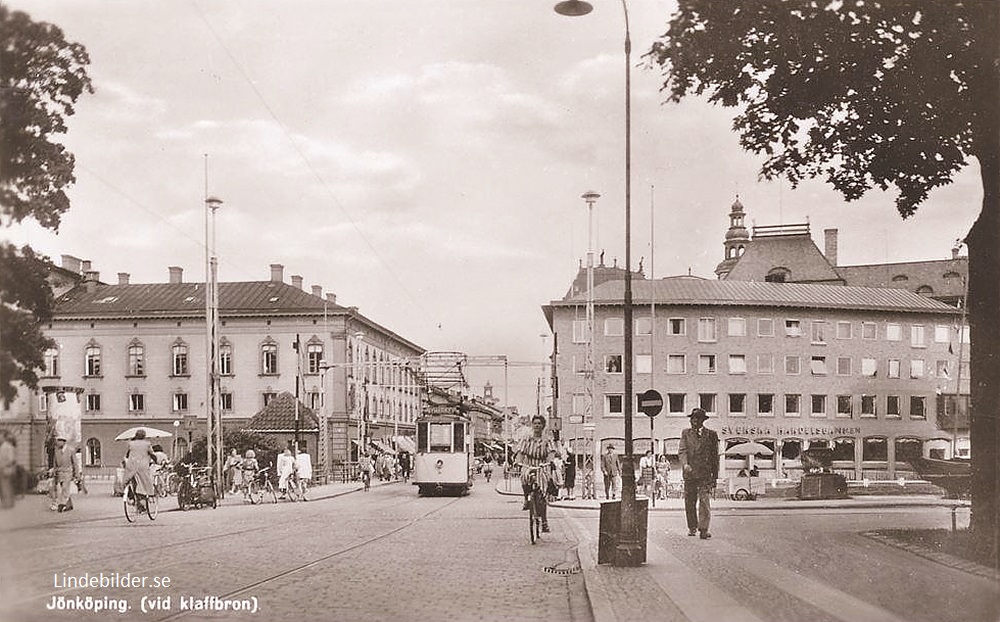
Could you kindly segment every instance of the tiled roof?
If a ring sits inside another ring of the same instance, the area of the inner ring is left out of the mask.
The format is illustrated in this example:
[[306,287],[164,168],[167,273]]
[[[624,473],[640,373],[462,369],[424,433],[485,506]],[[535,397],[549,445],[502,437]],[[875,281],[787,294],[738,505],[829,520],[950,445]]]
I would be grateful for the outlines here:
[[808,234],[767,237],[756,237],[747,245],[744,253],[730,270],[725,280],[752,281],[764,281],[769,271],[779,267],[787,268],[790,272],[787,281],[802,283],[842,282],[841,276],[836,272]]
[[[252,431],[262,432],[295,431],[295,397],[289,392],[283,392],[270,401],[268,405],[250,419],[245,429]],[[299,432],[317,432],[319,428],[319,420],[310,408],[299,402]]]
[[[167,317],[193,315],[205,316],[205,288],[203,283],[158,283],[152,284],[105,285],[88,288],[86,284],[74,288],[56,300],[55,316],[117,317]],[[294,313],[317,313],[343,311],[345,308],[293,286],[277,281],[219,283],[219,311],[221,316]]]
[[[777,283],[746,281],[712,280],[682,277],[674,277],[657,280],[633,280],[633,304],[696,305],[762,306],[767,307],[868,310],[957,314],[959,310],[943,303],[902,289],[871,288],[797,283]],[[595,304],[621,304],[624,296],[624,281],[612,281],[600,285],[594,288]],[[552,302],[552,306],[586,304],[586,293],[571,298]]]

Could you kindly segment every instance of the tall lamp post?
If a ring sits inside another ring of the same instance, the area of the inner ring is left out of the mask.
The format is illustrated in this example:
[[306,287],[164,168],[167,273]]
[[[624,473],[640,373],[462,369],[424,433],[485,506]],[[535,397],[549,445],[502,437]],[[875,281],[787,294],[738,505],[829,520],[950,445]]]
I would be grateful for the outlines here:
[[218,482],[222,482],[223,440],[219,388],[219,306],[216,246],[216,233],[215,220],[216,212],[222,204],[221,200],[212,195],[205,198],[206,254],[206,324],[207,384],[206,407],[207,432],[206,443],[208,466]]
[[[623,401],[625,454],[622,458],[622,493],[619,532],[614,560],[616,566],[638,566],[644,562],[645,546],[639,543],[633,451],[633,436],[632,423],[634,397],[633,382],[633,328],[631,254],[631,211],[630,206],[631,184],[630,82],[631,48],[627,1],[621,0],[624,15],[625,89],[625,195],[624,199],[625,233],[625,270],[623,311],[624,319],[624,397]],[[557,13],[567,16],[581,16],[592,12],[593,6],[584,0],[565,0],[556,4],[554,8]]]

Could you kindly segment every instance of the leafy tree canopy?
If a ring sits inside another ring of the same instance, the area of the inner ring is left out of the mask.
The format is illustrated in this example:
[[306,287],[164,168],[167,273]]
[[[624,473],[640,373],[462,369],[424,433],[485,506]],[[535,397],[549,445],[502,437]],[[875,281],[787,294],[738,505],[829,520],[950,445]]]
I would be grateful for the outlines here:
[[0,216],[7,225],[31,217],[47,228],[57,229],[62,215],[69,207],[69,200],[63,190],[74,182],[74,158],[63,145],[52,140],[53,135],[67,132],[65,119],[74,113],[74,104],[80,95],[94,90],[85,69],[91,60],[81,44],[67,42],[61,29],[52,24],[32,21],[28,15],[0,4],[0,145]]
[[999,108],[996,103],[998,14],[994,2],[916,2],[901,0],[681,0],[667,32],[652,47],[645,59],[663,69],[666,79],[663,88],[672,102],[690,94],[705,95],[711,102],[741,108],[733,123],[744,149],[767,156],[760,175],[768,179],[784,176],[794,185],[806,178],[822,177],[851,201],[871,188],[897,189],[897,208],[904,217],[910,216],[933,188],[949,183],[953,174],[966,165],[968,156],[996,157]]

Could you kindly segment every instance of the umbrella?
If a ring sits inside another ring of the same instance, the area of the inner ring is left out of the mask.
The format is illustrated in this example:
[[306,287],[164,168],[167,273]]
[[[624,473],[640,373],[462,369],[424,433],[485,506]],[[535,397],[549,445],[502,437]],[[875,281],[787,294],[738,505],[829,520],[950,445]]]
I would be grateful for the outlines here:
[[773,451],[768,447],[760,443],[759,442],[745,442],[734,445],[725,451],[725,456],[736,457],[744,457],[754,455],[758,455],[769,456],[773,455]]
[[145,434],[147,438],[157,438],[174,436],[172,433],[158,429],[146,426],[135,426],[124,431],[115,437],[115,440],[132,440],[139,429],[145,430]]

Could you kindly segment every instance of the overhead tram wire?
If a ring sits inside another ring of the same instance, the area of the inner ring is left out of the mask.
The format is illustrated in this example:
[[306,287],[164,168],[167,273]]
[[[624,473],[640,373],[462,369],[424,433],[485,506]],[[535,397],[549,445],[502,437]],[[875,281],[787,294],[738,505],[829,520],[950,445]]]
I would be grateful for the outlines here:
[[280,119],[251,79],[242,65],[222,39],[207,17],[198,6],[197,2],[192,0],[191,4],[216,41],[229,58],[241,76],[256,96],[260,103],[288,140],[293,149],[328,196],[341,212],[383,267],[393,278],[400,288],[423,313],[427,318],[431,318],[430,312],[414,295],[408,288],[404,280],[394,271],[389,263],[385,260],[357,222],[331,190],[325,180],[318,172],[292,137],[286,126]]

